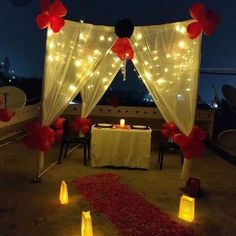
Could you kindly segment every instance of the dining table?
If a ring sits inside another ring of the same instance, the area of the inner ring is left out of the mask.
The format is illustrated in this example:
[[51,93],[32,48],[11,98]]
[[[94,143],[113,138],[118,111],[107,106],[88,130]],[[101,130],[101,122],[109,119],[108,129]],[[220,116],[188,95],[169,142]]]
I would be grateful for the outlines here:
[[91,130],[91,167],[123,167],[145,169],[150,169],[151,142],[151,128],[147,126],[137,125],[125,125],[123,128],[119,125],[115,125],[102,123],[94,125]]

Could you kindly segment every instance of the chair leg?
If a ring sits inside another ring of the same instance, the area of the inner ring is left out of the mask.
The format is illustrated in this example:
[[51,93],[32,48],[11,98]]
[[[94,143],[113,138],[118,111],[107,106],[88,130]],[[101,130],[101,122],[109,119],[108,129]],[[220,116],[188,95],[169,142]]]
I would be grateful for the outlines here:
[[65,149],[64,158],[68,157],[67,156],[67,153],[69,144],[66,144]]
[[162,168],[163,162],[164,152],[166,151],[162,150],[160,158],[160,171]]
[[179,151],[180,152],[181,160],[181,164],[183,165],[184,158],[182,153],[183,152]]
[[64,147],[64,143],[62,142],[60,147],[60,151],[58,159],[58,164],[60,164],[63,151]]
[[159,148],[158,155],[158,166],[160,162],[161,149],[162,148]]
[[82,144],[84,145],[84,165],[88,164],[87,163],[87,147],[86,143]]
[[90,150],[90,142],[87,144],[88,148],[88,161],[90,162],[91,161]]

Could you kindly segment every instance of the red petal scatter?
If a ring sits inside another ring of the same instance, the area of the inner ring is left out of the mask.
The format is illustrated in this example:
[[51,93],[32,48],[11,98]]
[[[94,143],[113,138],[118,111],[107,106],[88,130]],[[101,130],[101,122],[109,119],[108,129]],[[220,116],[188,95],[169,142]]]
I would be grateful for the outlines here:
[[211,10],[207,9],[206,8],[202,3],[196,3],[192,5],[190,9],[190,14],[193,19],[197,21],[194,22],[189,24],[187,28],[188,36],[190,39],[194,39],[198,37],[202,31],[205,35],[211,36],[214,33],[217,27],[220,22],[220,16],[216,13]]
[[128,38],[119,38],[115,43],[112,48],[112,51],[123,61],[127,59],[132,60],[134,57],[134,52]]
[[24,142],[28,148],[37,149],[43,152],[47,152],[53,144],[55,140],[55,131],[47,126],[41,126],[39,122],[35,122],[28,125],[26,128],[28,135],[24,138]]
[[48,0],[41,0],[40,3],[41,12],[36,18],[36,22],[39,28],[42,29],[47,28],[49,25],[53,31],[54,32],[56,33],[59,32],[64,25],[65,23],[64,19],[62,17],[66,15],[67,13],[67,9],[60,0],[55,0],[52,2],[51,2]]
[[121,235],[126,236],[190,236],[194,235],[193,229],[185,226],[171,219],[170,216],[165,213],[153,204],[146,201],[142,195],[133,190],[127,185],[119,182],[119,176],[109,173],[90,176],[88,176],[78,179],[73,180],[74,184],[78,187],[79,192],[87,199],[96,211],[103,214],[114,224]]

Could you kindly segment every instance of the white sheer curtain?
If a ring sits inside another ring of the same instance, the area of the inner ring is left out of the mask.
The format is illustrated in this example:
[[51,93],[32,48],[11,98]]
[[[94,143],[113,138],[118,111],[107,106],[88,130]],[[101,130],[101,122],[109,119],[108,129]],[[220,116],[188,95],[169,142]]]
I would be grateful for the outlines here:
[[[81,116],[85,118],[90,114],[101,98],[104,94],[115,77],[122,64],[122,62],[111,50],[97,66],[94,70],[91,75],[91,77],[86,83],[82,90],[81,89],[82,107]],[[114,40],[117,37],[113,36]]]
[[186,22],[181,22],[156,26],[135,27],[135,29],[131,40],[135,55],[133,62],[137,70],[159,109],[166,121],[173,121],[184,134],[189,134],[194,124],[196,105],[198,86],[199,66],[200,56],[201,36],[194,40],[190,40],[187,36],[186,31],[186,27],[191,21],[184,21]]
[[[116,71],[119,67],[119,61],[115,60],[111,63],[110,49],[115,41],[114,27],[98,26],[88,24],[66,21],[64,28],[58,33],[52,33],[52,31],[48,30],[46,47],[43,91],[42,100],[42,121],[44,125],[48,125],[52,123],[55,118],[61,114],[68,105],[81,90],[87,81],[99,78],[99,73],[104,76],[102,79],[104,88],[107,88]],[[112,69],[108,70],[109,65]],[[108,79],[106,82],[104,77]]]

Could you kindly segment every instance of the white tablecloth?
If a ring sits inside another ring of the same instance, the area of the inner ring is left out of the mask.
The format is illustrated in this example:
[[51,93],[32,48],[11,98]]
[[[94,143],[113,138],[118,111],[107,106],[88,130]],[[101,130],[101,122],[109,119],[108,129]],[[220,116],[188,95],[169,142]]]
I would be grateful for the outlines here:
[[151,137],[151,129],[145,130],[129,129],[131,130],[122,129],[102,128],[98,128],[92,127],[91,150],[92,167],[114,166],[115,167],[126,167],[148,169],[150,168]]

